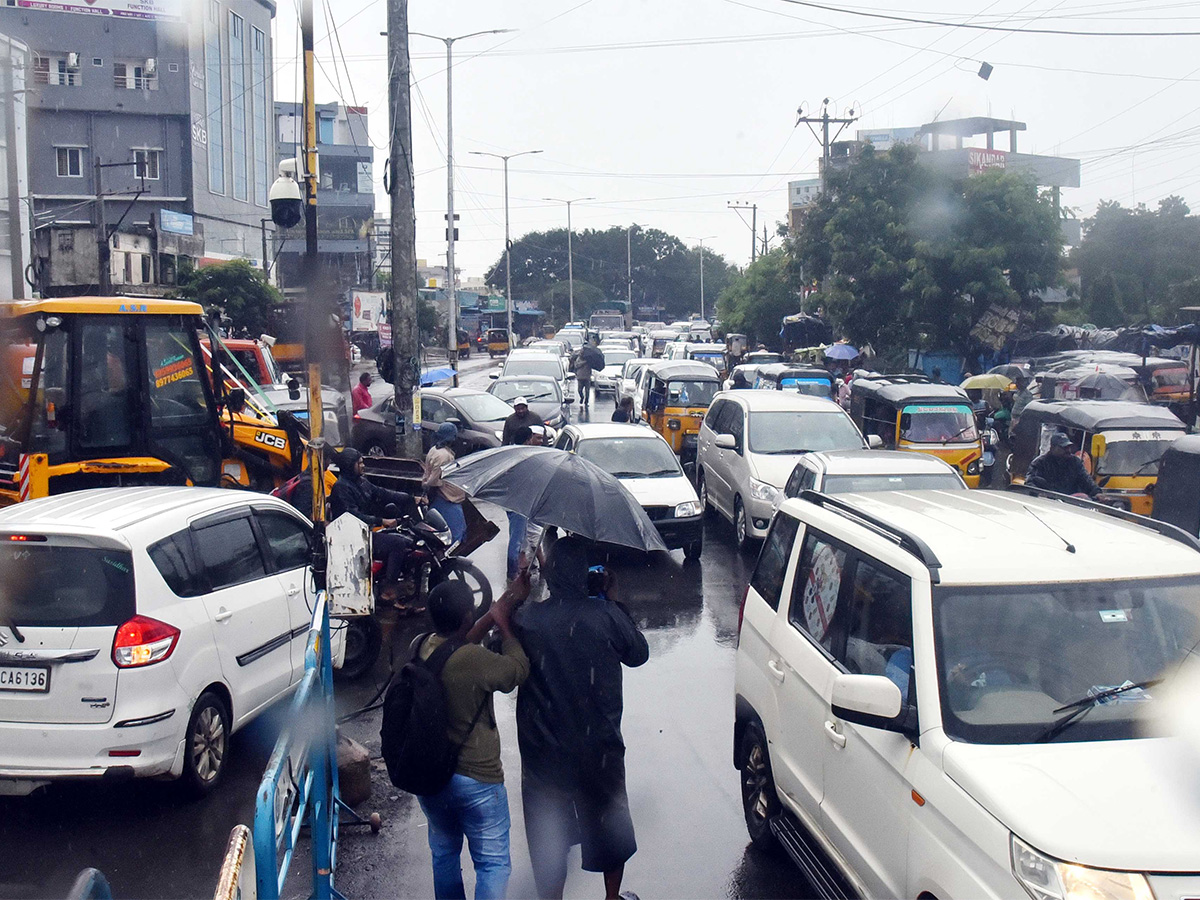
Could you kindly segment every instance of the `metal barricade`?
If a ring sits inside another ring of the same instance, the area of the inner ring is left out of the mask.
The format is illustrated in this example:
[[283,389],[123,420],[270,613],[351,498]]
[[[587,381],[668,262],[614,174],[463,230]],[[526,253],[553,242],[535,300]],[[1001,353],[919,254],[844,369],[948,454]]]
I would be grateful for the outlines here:
[[340,802],[336,760],[336,737],[329,618],[325,591],[318,593],[305,654],[305,672],[290,706],[285,729],[278,739],[258,790],[253,833],[254,863],[258,900],[279,900],[301,830],[308,826],[311,836],[312,876],[312,897],[321,900],[342,898],[333,885],[337,851],[339,808],[357,820],[355,813]]
[[254,856],[252,844],[252,833],[247,826],[240,824],[232,829],[223,860],[216,889],[214,893],[214,900],[255,900],[257,886],[255,878]]

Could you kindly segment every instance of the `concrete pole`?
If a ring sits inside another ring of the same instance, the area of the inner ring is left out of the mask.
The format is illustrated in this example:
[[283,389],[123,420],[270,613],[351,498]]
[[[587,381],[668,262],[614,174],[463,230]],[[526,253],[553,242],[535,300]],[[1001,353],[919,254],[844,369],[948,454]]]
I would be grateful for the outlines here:
[[448,290],[447,334],[447,345],[449,364],[454,371],[453,382],[454,387],[459,387],[458,368],[457,309],[455,259],[455,230],[453,156],[452,48],[455,38],[446,38],[447,80],[447,279]]

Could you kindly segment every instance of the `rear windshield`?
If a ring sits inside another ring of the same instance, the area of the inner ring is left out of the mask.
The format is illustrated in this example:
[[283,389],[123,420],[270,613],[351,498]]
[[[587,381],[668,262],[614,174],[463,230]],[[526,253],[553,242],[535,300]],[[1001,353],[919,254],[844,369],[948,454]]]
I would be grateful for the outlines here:
[[19,627],[84,627],[120,625],[135,614],[132,555],[127,551],[56,545],[52,543],[14,542],[0,543],[0,625],[12,621]]

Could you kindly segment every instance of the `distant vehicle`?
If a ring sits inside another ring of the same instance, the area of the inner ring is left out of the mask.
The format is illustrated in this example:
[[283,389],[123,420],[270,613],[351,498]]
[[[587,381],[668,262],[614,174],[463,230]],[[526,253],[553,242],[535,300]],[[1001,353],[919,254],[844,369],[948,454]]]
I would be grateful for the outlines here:
[[861,493],[898,490],[968,490],[967,486],[955,468],[932,456],[879,450],[809,452],[798,460],[781,493],[776,498],[772,507],[777,510],[784,500],[800,496],[806,490],[813,490],[828,494]]
[[581,348],[584,343],[584,333],[583,329],[564,327],[555,334],[554,339],[566,343],[572,352]]
[[703,527],[702,512],[696,493],[669,444],[655,432],[637,425],[596,423],[567,425],[554,444],[559,449],[576,453],[617,478],[643,507],[669,549],[682,548],[687,559],[699,559],[703,546]]
[[545,339],[534,341],[528,345],[527,349],[537,350],[561,356],[568,356],[570,352],[570,346],[564,341],[556,339]]
[[819,366],[809,366],[786,363],[775,363],[757,366],[757,374],[753,386],[757,389],[792,391],[826,399],[835,399],[833,377],[827,369]]
[[593,374],[593,385],[596,393],[610,393],[617,394],[622,381],[624,366],[627,361],[637,358],[637,354],[634,350],[616,347],[609,349],[601,347],[606,364],[604,369]]
[[649,350],[649,355],[657,358],[662,356],[666,347],[676,339],[678,333],[672,329],[659,329],[648,332],[648,338],[650,345],[647,349]]
[[622,399],[626,397],[637,398],[637,381],[640,371],[648,365],[654,362],[654,358],[644,357],[635,357],[626,361],[623,366],[621,376],[614,399],[614,404],[619,406]]
[[[178,778],[194,796],[216,789],[236,751],[230,736],[291,693],[303,676],[314,589],[310,564],[311,524],[287,503],[264,493],[184,487],[96,488],[22,503],[0,511],[0,569],[4,574],[4,610],[0,633],[0,794],[25,794],[50,783],[65,780],[106,782],[135,777]],[[343,653],[344,628],[333,629],[335,662]]]
[[627,325],[625,313],[619,309],[603,309],[593,311],[588,321],[588,330],[592,332],[613,331],[622,331],[626,329]]
[[765,536],[773,513],[773,504],[801,456],[812,451],[868,449],[868,444],[847,414],[832,401],[779,391],[740,390],[720,393],[715,397],[700,428],[697,459],[697,482],[702,503],[733,522],[738,547]]
[[[459,435],[452,449],[459,458],[475,451],[500,446],[504,420],[513,412],[512,407],[487,392],[464,388],[422,389],[422,447],[426,452],[433,446],[437,429],[443,422],[450,421],[458,426]],[[355,414],[349,443],[366,456],[395,456],[395,437],[396,415],[393,396],[389,394],[370,407]]]
[[499,371],[491,373],[492,379],[504,376],[533,375],[543,375],[551,377],[558,381],[564,397],[576,399],[576,376],[568,370],[567,361],[562,357],[536,350],[522,349],[510,353]]

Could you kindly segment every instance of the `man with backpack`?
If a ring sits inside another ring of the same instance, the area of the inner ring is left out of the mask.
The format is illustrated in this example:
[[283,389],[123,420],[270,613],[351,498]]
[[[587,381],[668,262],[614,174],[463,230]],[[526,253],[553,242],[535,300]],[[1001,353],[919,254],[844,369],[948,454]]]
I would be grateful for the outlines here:
[[[518,577],[480,620],[474,624],[474,597],[468,586],[457,580],[446,581],[429,592],[428,607],[436,632],[418,640],[413,661],[404,667],[384,702],[383,754],[392,782],[417,795],[428,822],[436,898],[465,897],[460,858],[464,836],[476,871],[476,900],[505,897],[511,867],[509,848],[510,819],[493,704],[494,691],[511,692],[529,676],[529,662],[509,623],[513,609],[529,594],[529,580]],[[501,653],[493,653],[477,643],[494,624],[502,637]]]

